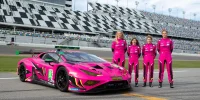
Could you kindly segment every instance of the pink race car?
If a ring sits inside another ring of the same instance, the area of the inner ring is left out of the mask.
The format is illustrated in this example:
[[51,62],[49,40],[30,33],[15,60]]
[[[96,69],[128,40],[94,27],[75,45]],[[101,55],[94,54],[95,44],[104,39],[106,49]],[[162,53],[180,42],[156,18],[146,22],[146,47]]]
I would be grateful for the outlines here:
[[79,51],[70,51],[54,50],[56,51],[44,52],[43,52],[35,56],[29,58],[25,58],[19,61],[17,70],[20,80],[23,82],[27,81],[28,82],[34,82],[43,84],[51,86],[58,88],[61,92],[68,91],[83,93],[92,93],[104,91],[109,90],[130,89],[131,88],[130,84],[131,80],[131,78],[126,69],[103,59],[94,55]]

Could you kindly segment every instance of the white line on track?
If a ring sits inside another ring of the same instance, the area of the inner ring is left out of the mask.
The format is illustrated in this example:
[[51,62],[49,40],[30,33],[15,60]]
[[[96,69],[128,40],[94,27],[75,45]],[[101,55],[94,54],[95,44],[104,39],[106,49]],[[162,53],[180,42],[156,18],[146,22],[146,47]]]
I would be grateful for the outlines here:
[[[179,73],[186,72],[186,70],[181,70],[183,71],[173,71],[173,73]],[[156,73],[160,73],[158,72],[154,72],[154,74]],[[138,74],[142,74],[144,73],[140,73]],[[141,71],[143,71],[142,69]],[[134,74],[133,72],[132,74]]]
[[9,77],[7,78],[0,78],[0,80],[10,80],[8,79],[12,80],[15,79],[19,79],[19,77]]
[[[10,77],[6,78],[0,78],[0,80],[10,80],[19,79],[19,77]],[[186,72],[185,70],[181,71],[173,71],[173,73],[177,73]],[[156,73],[160,73],[158,72],[153,72]],[[138,74],[142,74],[144,73],[140,73]],[[132,74],[134,74],[133,72]]]

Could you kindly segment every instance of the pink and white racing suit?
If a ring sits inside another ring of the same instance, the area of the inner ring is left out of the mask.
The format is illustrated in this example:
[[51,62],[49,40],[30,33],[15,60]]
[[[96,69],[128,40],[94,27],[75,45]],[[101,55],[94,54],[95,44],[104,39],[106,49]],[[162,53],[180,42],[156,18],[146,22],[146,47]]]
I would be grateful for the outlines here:
[[149,71],[149,82],[152,82],[153,81],[154,67],[154,60],[156,56],[156,45],[155,45],[151,43],[149,44],[147,44],[143,45],[142,49],[143,61],[143,69],[144,73],[143,71],[144,82],[148,82],[147,81],[148,69]]
[[129,69],[129,73],[132,77],[131,73],[132,75],[132,71],[134,67],[135,78],[135,82],[138,83],[139,73],[139,58],[141,54],[141,50],[140,46],[134,45],[130,45],[129,47],[128,45],[128,49],[127,53],[129,57],[129,66],[128,71]]
[[173,50],[173,41],[171,39],[167,38],[163,38],[159,40],[157,44],[157,49],[159,53],[159,63],[158,61],[159,65],[159,80],[157,81],[162,82],[163,82],[164,72],[164,66],[166,62],[166,66],[168,74],[168,79],[169,83],[173,83],[173,78],[172,63],[172,56],[171,54]]
[[125,65],[125,53],[127,49],[127,45],[126,40],[122,39],[118,39],[117,41],[113,41],[112,43],[112,47],[110,48],[112,48],[113,56],[113,63],[114,63],[120,66],[124,67]]

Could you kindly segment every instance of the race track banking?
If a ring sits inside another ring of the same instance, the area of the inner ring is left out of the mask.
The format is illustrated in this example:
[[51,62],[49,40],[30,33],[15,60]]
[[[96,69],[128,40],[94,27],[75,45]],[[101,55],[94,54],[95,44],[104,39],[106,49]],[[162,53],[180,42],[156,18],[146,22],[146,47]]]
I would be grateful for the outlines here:
[[[57,89],[46,86],[31,83],[21,82],[16,74],[17,73],[0,73],[0,100],[200,100],[200,82],[199,77],[200,69],[196,68],[193,68],[189,69],[174,69],[174,84],[175,88],[171,89],[168,84],[166,70],[165,73],[165,79],[163,84],[163,88],[158,88],[158,70],[155,70],[154,77],[154,84],[153,82],[154,87],[142,87],[142,70],[140,70],[139,79],[139,87],[132,87],[132,90],[114,91],[105,92],[96,94],[79,94],[67,92],[61,92]],[[6,55],[11,54],[13,55],[16,50],[29,50],[32,48],[26,47],[16,47],[0,46],[0,54]],[[101,51],[92,51],[86,50],[84,51],[89,52],[97,55],[103,57],[111,58],[112,55],[111,52]],[[179,60],[199,60],[200,58],[199,57],[173,56],[174,59]],[[46,49],[38,48],[34,48],[34,49],[39,50],[48,50]],[[133,86],[134,84],[135,83],[130,84]]]

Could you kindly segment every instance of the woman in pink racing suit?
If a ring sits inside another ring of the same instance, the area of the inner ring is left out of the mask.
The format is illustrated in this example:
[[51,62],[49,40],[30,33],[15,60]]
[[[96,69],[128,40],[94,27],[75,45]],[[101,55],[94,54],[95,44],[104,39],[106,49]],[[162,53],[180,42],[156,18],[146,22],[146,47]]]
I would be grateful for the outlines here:
[[130,46],[129,44],[127,53],[129,57],[129,67],[128,65],[129,69],[128,67],[129,73],[132,77],[132,71],[134,67],[135,79],[135,87],[138,87],[138,83],[139,71],[139,58],[141,54],[141,48],[140,48],[138,40],[135,38],[133,38],[130,42]]
[[170,88],[174,88],[173,85],[173,78],[172,63],[172,58],[171,54],[173,51],[173,41],[169,38],[167,37],[167,33],[168,34],[166,30],[162,30],[162,37],[157,43],[157,49],[159,53],[159,63],[158,61],[159,67],[159,88],[163,87],[162,86],[163,79],[164,73],[164,66],[166,63],[166,66],[168,74],[168,80],[170,84]]
[[147,43],[143,45],[142,49],[143,61],[143,72],[144,70],[143,74],[144,80],[143,80],[144,82],[143,87],[147,87],[146,86],[148,71],[149,69],[149,86],[152,87],[153,78],[154,70],[154,60],[156,56],[156,45],[152,44],[152,37],[149,35],[148,34],[146,41],[147,39]]
[[125,65],[125,53],[127,49],[127,44],[125,38],[124,40],[124,36],[123,32],[119,31],[117,31],[116,34],[115,39],[112,43],[112,47],[110,48],[112,48],[113,56],[113,63],[114,63],[120,66],[124,67]]

